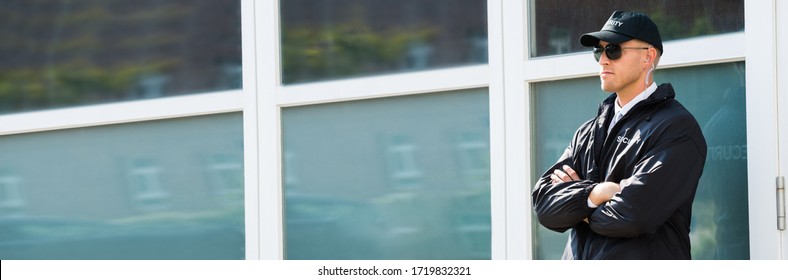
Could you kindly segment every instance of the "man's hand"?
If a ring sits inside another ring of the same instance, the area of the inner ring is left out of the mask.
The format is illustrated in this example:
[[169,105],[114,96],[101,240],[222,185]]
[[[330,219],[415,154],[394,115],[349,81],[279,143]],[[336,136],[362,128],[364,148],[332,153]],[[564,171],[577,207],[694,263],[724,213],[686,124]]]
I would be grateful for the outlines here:
[[553,184],[556,184],[564,182],[576,181],[580,180],[579,176],[577,174],[572,168],[567,165],[563,165],[563,170],[558,169],[554,170],[554,173],[550,175]]
[[[589,195],[589,200],[595,205],[602,205],[614,197],[616,193],[620,192],[621,188],[619,184],[612,182],[603,182],[596,185]],[[572,168],[565,164],[562,169],[556,169],[550,176],[553,184],[555,184],[580,180],[579,176]],[[583,220],[588,224],[588,218]]]
[[[567,165],[563,165],[562,168],[563,170],[558,169],[554,170],[554,173],[550,176],[553,184],[556,184],[564,182],[579,181],[580,179],[576,172],[572,168]],[[584,223],[589,223],[588,218],[583,219]]]
[[595,205],[601,205],[608,201],[614,197],[616,193],[620,192],[621,188],[619,184],[612,182],[603,182],[596,185],[592,191],[590,192],[589,197],[590,201]]

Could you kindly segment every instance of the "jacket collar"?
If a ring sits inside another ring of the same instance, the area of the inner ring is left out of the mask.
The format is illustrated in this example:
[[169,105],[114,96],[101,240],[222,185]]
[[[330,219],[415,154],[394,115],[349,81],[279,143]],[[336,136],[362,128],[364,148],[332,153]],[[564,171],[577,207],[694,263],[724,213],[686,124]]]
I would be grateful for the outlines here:
[[[675,92],[671,83],[664,83],[658,86],[657,90],[644,100],[635,105],[630,111],[634,111],[641,107],[653,105],[662,101],[675,98]],[[609,122],[608,119],[614,117],[614,108],[617,96],[614,92],[608,96],[599,106],[598,117],[596,125],[596,129],[604,129],[605,125]]]
[[[615,115],[613,106],[617,96],[615,93],[609,96],[600,104],[598,114],[594,128],[593,139],[589,143],[592,147],[597,166],[596,171],[602,170],[600,165],[603,160],[599,157],[602,153],[604,144],[607,137],[607,125],[610,121],[608,120]],[[630,115],[644,109],[652,108],[656,105],[664,101],[675,98],[675,91],[670,83],[665,83],[658,86],[657,90],[646,99],[638,103],[630,111]],[[644,118],[650,119],[650,114]],[[594,176],[601,176],[599,173]]]

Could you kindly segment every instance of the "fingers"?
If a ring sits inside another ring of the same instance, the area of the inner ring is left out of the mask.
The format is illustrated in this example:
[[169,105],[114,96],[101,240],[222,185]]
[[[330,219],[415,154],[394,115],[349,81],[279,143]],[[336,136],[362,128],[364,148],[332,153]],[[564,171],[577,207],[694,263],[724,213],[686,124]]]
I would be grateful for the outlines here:
[[558,169],[556,169],[551,175],[551,179],[555,182],[566,182],[571,181],[571,177],[564,172]]
[[555,184],[563,182],[557,175],[553,174],[551,174],[550,177],[553,184]]
[[572,168],[567,165],[564,165],[563,168],[566,173],[573,181],[580,180],[579,176]]
[[575,181],[580,180],[578,175],[572,168],[565,164],[562,168],[563,170],[556,169],[550,176],[552,183],[556,184],[557,183]]

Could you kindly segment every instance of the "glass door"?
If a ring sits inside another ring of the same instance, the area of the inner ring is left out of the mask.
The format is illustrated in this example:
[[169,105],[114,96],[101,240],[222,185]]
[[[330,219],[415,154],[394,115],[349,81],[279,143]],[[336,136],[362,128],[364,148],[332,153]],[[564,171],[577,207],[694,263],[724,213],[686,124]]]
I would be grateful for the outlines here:
[[780,49],[788,45],[788,21],[775,16],[788,11],[788,4],[778,1],[746,1],[745,6],[745,15],[747,28],[745,36],[747,70],[746,80],[747,92],[756,94],[748,94],[746,101],[747,115],[747,153],[749,217],[750,247],[750,259],[788,259],[788,234],[778,226],[779,198],[785,195],[778,192],[776,181],[788,174],[788,112],[788,80],[787,58]]
[[[748,201],[744,198],[748,197],[747,142],[745,75],[745,62],[731,62],[660,70],[654,76],[659,83],[671,83],[676,90],[676,97],[695,117],[703,130],[708,146],[706,164],[703,175],[700,179],[693,207],[690,237],[692,245],[692,259],[749,259]],[[571,138],[575,128],[594,115],[596,105],[609,94],[594,91],[598,86],[598,77],[534,83],[533,88],[534,133],[536,178],[558,158]],[[535,225],[535,259],[559,259],[566,243],[567,233],[560,234],[550,231],[539,225]],[[574,114],[554,114],[560,110]],[[567,104],[566,100],[578,100]]]

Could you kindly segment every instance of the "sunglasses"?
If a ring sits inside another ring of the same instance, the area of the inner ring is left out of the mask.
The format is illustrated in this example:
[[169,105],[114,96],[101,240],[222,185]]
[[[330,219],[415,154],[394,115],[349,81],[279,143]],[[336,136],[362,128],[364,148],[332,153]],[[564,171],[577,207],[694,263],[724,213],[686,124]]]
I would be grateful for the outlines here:
[[616,60],[622,57],[622,49],[638,49],[645,50],[650,48],[648,47],[622,47],[617,44],[609,44],[604,47],[598,46],[593,48],[593,53],[596,61],[600,61],[603,51],[608,58],[608,59],[612,60]]

